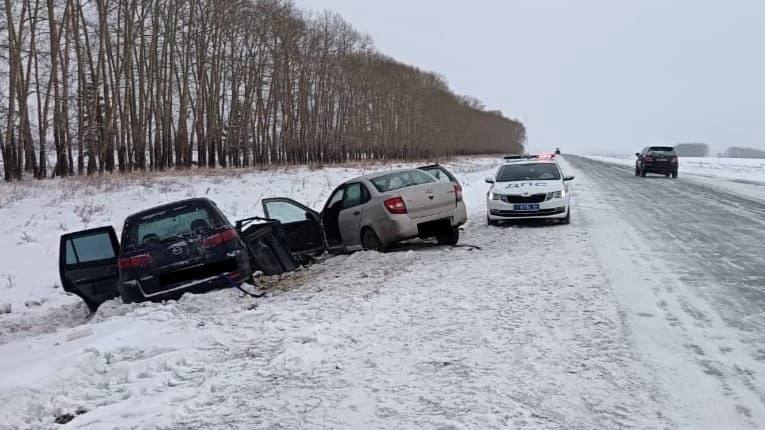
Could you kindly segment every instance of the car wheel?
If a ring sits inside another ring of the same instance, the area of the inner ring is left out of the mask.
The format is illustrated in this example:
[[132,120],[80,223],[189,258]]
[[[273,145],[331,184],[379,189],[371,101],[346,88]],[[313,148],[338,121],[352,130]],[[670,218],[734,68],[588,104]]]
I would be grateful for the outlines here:
[[566,225],[570,224],[571,216],[571,215],[570,208],[566,216],[566,217],[560,220],[560,224]]
[[362,246],[364,250],[370,250],[383,251],[384,247],[378,236],[376,234],[373,229],[369,228],[365,228],[362,233]]
[[121,283],[119,284],[118,285],[118,292],[121,299],[124,304],[128,304],[133,303],[137,301],[136,297],[124,288]]
[[635,171],[635,177],[640,176],[640,170],[638,166],[636,164]]
[[453,246],[458,244],[459,240],[460,233],[458,227],[453,227],[449,229],[444,231],[443,231],[436,236],[437,241],[439,245],[446,245]]
[[678,171],[673,171],[671,176],[672,176],[673,179],[677,179],[678,177]]
[[647,173],[646,169],[645,168],[644,166],[643,168],[641,168],[640,172],[640,176],[642,177],[646,177]]

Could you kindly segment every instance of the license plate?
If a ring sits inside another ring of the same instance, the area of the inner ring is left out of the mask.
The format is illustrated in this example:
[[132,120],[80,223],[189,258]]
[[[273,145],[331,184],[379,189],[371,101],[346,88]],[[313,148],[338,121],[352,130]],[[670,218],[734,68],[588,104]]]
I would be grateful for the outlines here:
[[669,160],[665,158],[660,158],[656,160],[658,161],[656,162],[665,162]]
[[517,204],[515,205],[514,206],[514,210],[517,211],[539,211],[540,207],[539,204]]

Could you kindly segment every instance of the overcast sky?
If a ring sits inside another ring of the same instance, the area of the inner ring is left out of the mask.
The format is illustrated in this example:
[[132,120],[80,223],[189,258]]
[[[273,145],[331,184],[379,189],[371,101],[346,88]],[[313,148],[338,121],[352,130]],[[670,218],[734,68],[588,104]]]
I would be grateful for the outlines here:
[[532,151],[557,147],[572,152],[634,152],[646,145],[694,141],[708,142],[715,152],[736,145],[765,148],[765,0],[318,0],[294,0],[302,8],[318,11],[328,9],[338,12],[357,29],[373,36],[378,50],[401,61],[444,75],[456,92],[475,96],[491,107],[526,122]]

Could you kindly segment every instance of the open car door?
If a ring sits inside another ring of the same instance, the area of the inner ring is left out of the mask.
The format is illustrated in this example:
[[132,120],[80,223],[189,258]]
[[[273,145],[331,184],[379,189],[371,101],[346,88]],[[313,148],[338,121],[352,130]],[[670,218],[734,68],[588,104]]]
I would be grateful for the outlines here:
[[118,266],[119,242],[113,227],[109,226],[67,234],[60,238],[59,271],[63,289],[82,298],[91,311],[95,311],[102,303],[118,296],[119,271]]
[[285,233],[287,243],[293,256],[301,256],[315,254],[326,250],[325,241],[320,219],[320,214],[304,205],[288,198],[269,198],[262,201],[263,210],[266,218],[279,221]]

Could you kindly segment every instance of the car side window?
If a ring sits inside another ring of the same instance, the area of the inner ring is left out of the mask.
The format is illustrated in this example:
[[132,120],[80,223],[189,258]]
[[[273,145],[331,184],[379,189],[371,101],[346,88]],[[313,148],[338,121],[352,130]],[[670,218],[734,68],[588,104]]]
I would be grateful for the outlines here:
[[342,200],[343,202],[342,206],[344,210],[345,209],[357,206],[363,203],[363,198],[362,185],[359,183],[352,183],[345,186],[345,192]]
[[66,253],[65,258],[66,264],[79,264],[116,258],[109,233],[98,233],[100,234],[78,237],[71,239],[66,242]]
[[308,214],[304,209],[286,201],[276,201],[267,203],[269,218],[277,220],[283,224],[286,224],[305,221],[310,218]]
[[360,184],[362,193],[362,197],[361,204],[365,204],[371,200],[371,194],[368,189],[366,185],[362,184]]

